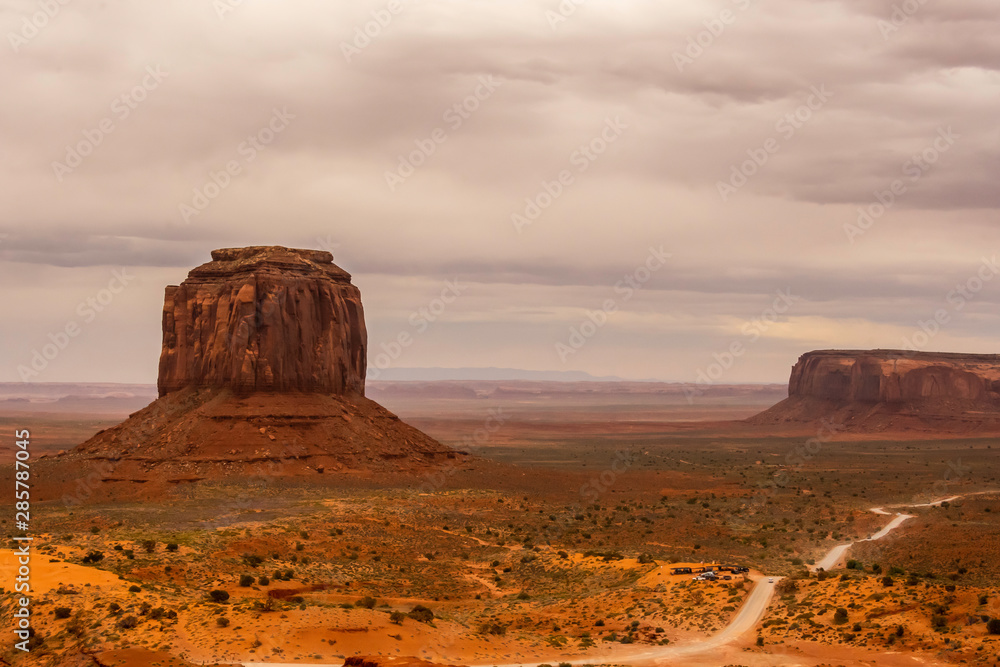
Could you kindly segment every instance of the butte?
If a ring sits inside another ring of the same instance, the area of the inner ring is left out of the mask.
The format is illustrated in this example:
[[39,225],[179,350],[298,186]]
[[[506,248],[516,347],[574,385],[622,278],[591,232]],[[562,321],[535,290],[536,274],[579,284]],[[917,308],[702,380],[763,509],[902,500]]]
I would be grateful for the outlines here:
[[117,426],[100,432],[73,450],[45,461],[50,482],[62,486],[64,499],[74,479],[87,478],[85,489],[75,491],[90,497],[120,497],[139,487],[166,489],[204,480],[250,477],[291,480],[305,478],[333,483],[344,474],[419,473],[465,461],[468,455],[448,448],[364,396],[367,336],[360,292],[328,252],[269,246],[214,250],[211,262],[193,269],[179,286],[167,286],[162,317],[163,342],[159,365],[158,399]]

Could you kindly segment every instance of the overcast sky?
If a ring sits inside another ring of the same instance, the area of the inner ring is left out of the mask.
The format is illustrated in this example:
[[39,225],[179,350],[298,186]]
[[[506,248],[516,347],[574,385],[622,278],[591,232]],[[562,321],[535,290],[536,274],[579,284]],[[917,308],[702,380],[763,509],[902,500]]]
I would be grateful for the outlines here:
[[[654,0],[420,0],[335,2],[328,0],[131,2],[2,0],[0,177],[3,183],[0,266],[4,297],[2,381],[12,381],[67,326],[78,333],[30,380],[155,382],[164,285],[177,283],[217,247],[270,244],[330,249],[363,292],[371,361],[403,331],[414,341],[391,360],[394,366],[492,366],[692,381],[723,357],[712,379],[719,382],[785,381],[797,355],[815,348],[900,348],[906,340],[928,350],[998,352],[999,269],[982,262],[1000,256],[1000,72],[1000,5],[994,0],[723,0],[712,2]],[[461,294],[425,327],[411,314],[434,304],[452,280]],[[723,359],[735,342],[741,354]]]

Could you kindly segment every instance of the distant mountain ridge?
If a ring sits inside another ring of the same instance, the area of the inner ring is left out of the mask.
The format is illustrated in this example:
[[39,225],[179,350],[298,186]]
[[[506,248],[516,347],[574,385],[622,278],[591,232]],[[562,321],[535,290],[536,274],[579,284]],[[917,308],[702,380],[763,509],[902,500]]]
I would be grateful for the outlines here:
[[660,382],[652,379],[638,380],[613,376],[597,376],[581,371],[544,371],[491,367],[472,367],[450,368],[428,367],[369,369],[369,380],[397,382],[404,381],[506,381],[517,380],[563,382]]

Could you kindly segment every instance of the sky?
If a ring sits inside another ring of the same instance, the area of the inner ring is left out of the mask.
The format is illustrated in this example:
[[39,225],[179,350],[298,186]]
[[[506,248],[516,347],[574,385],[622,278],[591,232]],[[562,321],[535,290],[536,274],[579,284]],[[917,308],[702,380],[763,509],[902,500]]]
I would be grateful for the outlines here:
[[998,350],[1000,158],[1000,5],[993,0],[718,0],[521,0],[193,1],[2,0],[0,55],[3,207],[0,216],[0,278],[4,303],[0,381],[71,382],[155,382],[163,292],[220,247],[269,244],[330,250],[362,291],[369,334],[370,377],[386,367],[504,367],[687,382],[785,382],[797,356],[812,349],[877,347],[991,353]]

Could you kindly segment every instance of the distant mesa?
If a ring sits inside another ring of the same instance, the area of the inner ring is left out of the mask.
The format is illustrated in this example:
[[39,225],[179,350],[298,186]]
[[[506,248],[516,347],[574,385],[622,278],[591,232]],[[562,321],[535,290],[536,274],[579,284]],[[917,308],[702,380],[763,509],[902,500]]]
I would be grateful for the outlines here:
[[[91,463],[88,469],[99,469],[102,486],[167,485],[226,477],[261,475],[275,479],[325,475],[341,472],[412,472],[464,456],[405,423],[378,404],[364,397],[367,337],[360,292],[328,252],[267,246],[216,250],[212,254],[213,261],[193,269],[179,286],[167,286],[163,312],[163,344],[159,367],[158,399],[115,427],[102,432],[52,463]],[[80,475],[64,465],[67,475]]]
[[805,423],[823,420],[832,421],[849,430],[872,431],[920,429],[956,432],[1000,429],[1000,355],[878,350],[821,350],[803,354],[793,368],[789,383],[788,398],[750,420],[757,424]]

